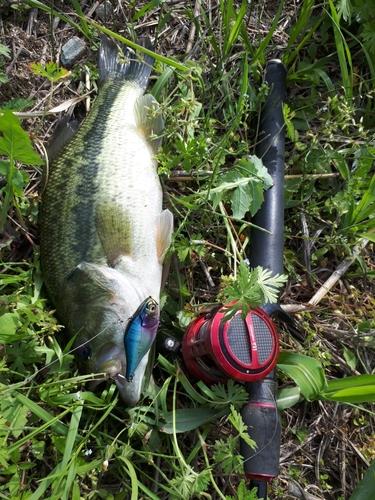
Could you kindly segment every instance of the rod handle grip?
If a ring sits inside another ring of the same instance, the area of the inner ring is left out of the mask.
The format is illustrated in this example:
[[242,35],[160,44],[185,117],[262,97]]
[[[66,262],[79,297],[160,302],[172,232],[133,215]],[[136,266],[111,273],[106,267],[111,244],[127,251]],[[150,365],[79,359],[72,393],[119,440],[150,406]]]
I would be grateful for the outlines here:
[[251,438],[256,442],[257,447],[254,451],[244,440],[241,440],[240,448],[240,452],[244,459],[244,467],[246,476],[252,480],[265,481],[270,481],[278,475],[279,471],[279,466],[281,435],[281,425],[280,416],[276,404],[275,394],[276,384],[273,372],[261,381],[245,384],[245,386],[249,394],[249,402],[243,406],[241,413],[243,421],[248,427],[248,431]]

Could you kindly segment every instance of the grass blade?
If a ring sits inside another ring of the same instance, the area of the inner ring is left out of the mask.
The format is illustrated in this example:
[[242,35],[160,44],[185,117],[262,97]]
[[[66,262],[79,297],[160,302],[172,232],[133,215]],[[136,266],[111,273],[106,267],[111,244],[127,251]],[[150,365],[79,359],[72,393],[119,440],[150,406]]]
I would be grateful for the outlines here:
[[66,436],[68,433],[68,428],[40,406],[25,396],[17,392],[11,394],[21,403],[27,407],[29,411],[33,413],[47,424],[49,423],[53,430],[62,435],[62,436]]
[[92,38],[84,15],[82,9],[78,0],[72,0],[72,3],[75,10],[78,16],[79,17],[83,32],[88,39]]
[[350,100],[353,96],[353,71],[351,55],[348,45],[342,32],[340,28],[340,23],[338,15],[332,0],[329,0],[329,2],[331,13],[330,17],[331,17],[338,58],[343,81],[345,96]]

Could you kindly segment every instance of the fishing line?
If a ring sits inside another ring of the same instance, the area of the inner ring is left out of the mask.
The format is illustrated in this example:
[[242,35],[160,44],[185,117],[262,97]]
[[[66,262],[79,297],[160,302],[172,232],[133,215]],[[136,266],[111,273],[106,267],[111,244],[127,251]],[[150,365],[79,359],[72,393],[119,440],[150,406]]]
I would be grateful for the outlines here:
[[[38,370],[33,374],[28,377],[24,380],[24,383],[28,382],[32,380],[45,369],[50,367],[57,362],[62,360],[62,359],[70,354],[74,353],[79,348],[83,347],[98,337],[103,333],[109,328],[117,324],[122,322],[123,321],[119,319],[107,325],[103,330],[102,330],[91,338],[85,342],[73,348],[66,353],[62,354],[62,356],[57,358]],[[109,378],[113,378],[111,377],[106,377]],[[78,331],[77,334],[79,333]],[[95,375],[97,374],[92,374]]]

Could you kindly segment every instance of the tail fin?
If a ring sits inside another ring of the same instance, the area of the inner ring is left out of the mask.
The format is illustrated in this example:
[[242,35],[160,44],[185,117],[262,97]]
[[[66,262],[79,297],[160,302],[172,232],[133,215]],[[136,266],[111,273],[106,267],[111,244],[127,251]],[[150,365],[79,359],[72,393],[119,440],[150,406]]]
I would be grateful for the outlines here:
[[[99,86],[110,80],[116,79],[131,80],[136,81],[139,86],[144,90],[146,89],[154,62],[154,58],[146,54],[138,54],[127,46],[123,45],[117,46],[114,42],[103,34],[100,44],[98,66],[99,64]],[[153,50],[152,44],[149,38],[141,38],[138,42],[139,45],[150,50]]]

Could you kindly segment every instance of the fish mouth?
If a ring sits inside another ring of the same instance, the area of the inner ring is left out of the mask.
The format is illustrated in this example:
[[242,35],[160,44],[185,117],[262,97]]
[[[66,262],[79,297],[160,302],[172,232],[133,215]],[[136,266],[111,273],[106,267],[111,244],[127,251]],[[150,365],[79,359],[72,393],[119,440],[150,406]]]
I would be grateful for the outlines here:
[[[115,382],[117,387],[124,402],[129,406],[134,406],[140,398],[142,387],[143,379],[148,359],[148,352],[142,359],[137,368],[131,381],[128,381],[125,376],[126,370],[126,362],[124,349],[119,348],[116,344],[105,344],[101,349],[96,359],[95,368],[95,373],[104,373]],[[102,383],[102,380],[90,382],[90,390],[94,390],[98,385]]]

